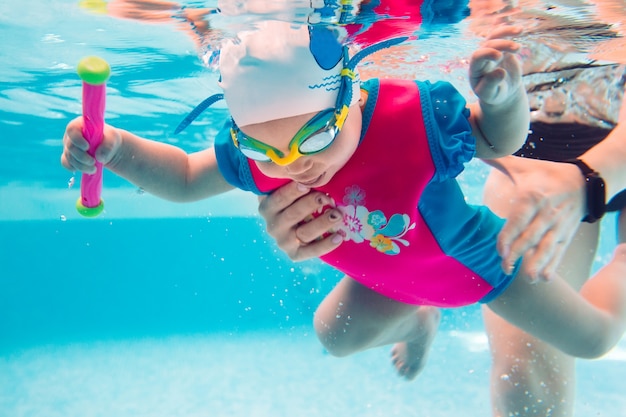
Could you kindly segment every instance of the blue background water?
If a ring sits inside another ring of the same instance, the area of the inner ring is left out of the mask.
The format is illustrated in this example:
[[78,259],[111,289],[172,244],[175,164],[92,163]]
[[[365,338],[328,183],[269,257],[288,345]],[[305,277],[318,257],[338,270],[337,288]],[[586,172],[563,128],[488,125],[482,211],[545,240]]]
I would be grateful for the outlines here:
[[[226,112],[218,107],[181,136],[172,136],[173,128],[192,106],[214,91],[215,75],[204,69],[188,36],[173,27],[138,23],[83,13],[73,1],[32,1],[0,3],[0,25],[5,41],[0,51],[0,151],[5,157],[0,167],[0,417],[101,416],[321,416],[487,416],[489,355],[478,307],[447,311],[426,370],[415,382],[407,383],[395,377],[386,348],[338,359],[327,356],[312,333],[311,316],[318,303],[339,277],[332,269],[313,261],[293,265],[267,238],[253,198],[239,194],[191,205],[164,203],[141,193],[114,175],[105,174],[106,213],[96,219],[80,219],[73,207],[79,189],[67,185],[72,175],[60,167],[61,134],[68,120],[80,113],[80,84],[75,74],[75,64],[85,55],[97,54],[106,58],[114,69],[109,85],[107,120],[139,134],[176,144],[191,152],[204,147]],[[581,362],[576,416],[626,416],[626,383],[626,347],[623,342],[603,360]],[[471,200],[478,201],[486,167],[473,163],[462,178]],[[604,262],[614,242],[605,239],[597,262]]]

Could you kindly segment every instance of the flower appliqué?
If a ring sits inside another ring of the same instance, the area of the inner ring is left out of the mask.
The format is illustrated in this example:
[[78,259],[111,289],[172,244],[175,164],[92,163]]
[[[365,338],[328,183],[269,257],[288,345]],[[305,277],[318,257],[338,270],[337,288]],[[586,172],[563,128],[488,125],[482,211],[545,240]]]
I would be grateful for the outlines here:
[[393,255],[400,253],[401,246],[409,246],[409,242],[402,238],[406,233],[415,228],[415,223],[411,223],[409,215],[405,214],[394,214],[388,219],[381,210],[370,211],[364,206],[366,193],[358,186],[354,185],[346,188],[343,203],[337,207],[343,212],[343,224],[338,232],[344,236],[344,240],[351,240],[357,243],[369,242],[370,246],[383,253]]

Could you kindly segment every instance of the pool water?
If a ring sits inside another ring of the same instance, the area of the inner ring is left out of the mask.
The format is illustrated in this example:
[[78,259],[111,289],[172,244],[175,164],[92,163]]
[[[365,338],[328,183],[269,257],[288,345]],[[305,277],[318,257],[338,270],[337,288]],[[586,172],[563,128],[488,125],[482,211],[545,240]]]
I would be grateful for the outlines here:
[[[108,172],[104,178],[105,213],[96,219],[82,219],[74,208],[80,179],[60,167],[61,136],[66,122],[80,113],[80,87],[74,67],[83,56],[97,54],[107,59],[114,70],[108,86],[107,120],[142,135],[176,144],[188,151],[201,150],[223,121],[226,111],[218,106],[179,136],[171,134],[176,125],[193,106],[215,91],[215,74],[205,68],[190,37],[173,25],[144,23],[85,12],[73,1],[30,0],[0,3],[0,27],[8,40],[0,51],[0,149],[6,160],[0,167],[0,417],[112,416],[363,416],[490,416],[488,384],[490,360],[478,306],[446,311],[426,370],[411,384],[398,378],[390,364],[389,349],[378,349],[339,359],[326,355],[311,327],[312,312],[340,276],[333,270],[315,261],[291,263],[269,239],[256,212],[256,198],[240,193],[188,205],[169,204],[143,193]],[[626,341],[622,341],[608,356],[596,361],[578,361],[576,417],[599,416],[626,417]],[[445,36],[429,38],[415,55],[424,66],[457,83],[464,76],[463,52],[453,48],[456,25]],[[480,163],[471,163],[461,180],[470,200],[478,203],[487,168]],[[597,257],[597,266],[606,261],[615,242],[607,232]],[[614,227],[611,215],[604,220],[604,228]]]
[[[339,275],[314,261],[293,265],[268,242],[258,219],[250,217],[185,218],[101,219],[87,221],[35,220],[3,222],[2,281],[0,301],[2,308],[0,355],[0,416],[205,416],[333,416],[342,415],[387,416],[400,415],[439,416],[463,415],[471,417],[488,415],[488,381],[489,355],[477,307],[446,311],[426,371],[410,384],[398,378],[389,362],[389,349],[377,349],[338,360],[325,353],[312,331],[311,314]],[[626,344],[622,344],[601,361],[579,361],[579,397],[576,415],[623,416],[622,381],[626,358]]]

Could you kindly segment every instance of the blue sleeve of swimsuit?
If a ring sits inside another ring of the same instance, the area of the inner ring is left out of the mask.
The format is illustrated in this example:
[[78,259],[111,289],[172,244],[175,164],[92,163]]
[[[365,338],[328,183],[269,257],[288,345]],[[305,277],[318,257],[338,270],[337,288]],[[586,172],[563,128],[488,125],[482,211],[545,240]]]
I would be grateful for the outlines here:
[[435,174],[433,178],[436,181],[443,181],[449,178],[454,178],[463,171],[465,163],[471,160],[475,153],[475,139],[472,135],[472,130],[469,121],[470,112],[463,97],[451,83],[441,81],[434,83],[426,82],[418,82],[426,131],[435,167]]
[[236,148],[230,136],[230,131],[231,123],[229,120],[220,131],[216,137],[214,146],[219,170],[229,184],[245,191],[250,191],[256,194],[263,194],[258,189],[253,179],[247,158]]

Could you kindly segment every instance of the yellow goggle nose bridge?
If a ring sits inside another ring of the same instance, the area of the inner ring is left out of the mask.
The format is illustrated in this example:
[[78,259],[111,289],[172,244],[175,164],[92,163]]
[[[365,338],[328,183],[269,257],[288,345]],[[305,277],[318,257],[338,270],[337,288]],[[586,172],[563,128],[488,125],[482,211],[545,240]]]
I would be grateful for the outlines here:
[[280,156],[272,149],[267,150],[266,155],[276,164],[280,166],[284,166],[288,165],[292,163],[303,155],[298,148],[299,144],[293,143],[291,146],[289,154],[283,157]]

